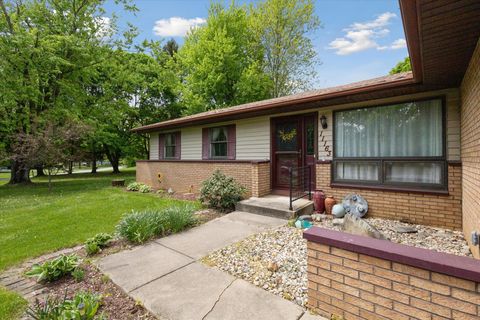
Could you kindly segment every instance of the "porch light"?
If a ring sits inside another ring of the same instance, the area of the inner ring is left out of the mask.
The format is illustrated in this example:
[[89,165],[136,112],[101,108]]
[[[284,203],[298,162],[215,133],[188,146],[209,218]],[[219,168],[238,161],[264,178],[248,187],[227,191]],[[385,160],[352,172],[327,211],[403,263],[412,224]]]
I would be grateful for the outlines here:
[[328,125],[327,124],[327,119],[325,115],[322,115],[320,118],[321,125],[323,129],[327,129]]

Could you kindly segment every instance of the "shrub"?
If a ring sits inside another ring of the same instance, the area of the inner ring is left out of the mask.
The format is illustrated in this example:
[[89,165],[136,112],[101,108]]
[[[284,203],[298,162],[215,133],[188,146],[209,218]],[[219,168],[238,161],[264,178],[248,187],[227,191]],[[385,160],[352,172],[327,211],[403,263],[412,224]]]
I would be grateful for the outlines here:
[[69,255],[62,255],[54,259],[47,261],[42,264],[36,264],[32,266],[31,270],[26,273],[27,276],[32,277],[37,277],[37,281],[44,281],[51,282],[56,280],[64,276],[72,273],[78,266],[80,262],[78,256],[74,254]]
[[196,220],[193,214],[195,208],[191,205],[178,205],[159,211],[154,211],[132,212],[124,216],[116,228],[119,235],[131,242],[136,243],[142,243],[155,237],[164,235],[166,233],[171,232],[173,233],[178,232],[194,224]]
[[218,209],[222,211],[226,211],[234,209],[236,203],[242,199],[246,189],[231,177],[226,177],[220,170],[216,170],[211,177],[203,182],[200,192],[200,200],[211,208]]
[[87,292],[79,292],[71,299],[67,299],[66,296],[61,300],[57,298],[53,299],[48,296],[44,302],[37,301],[27,312],[30,317],[37,320],[62,320],[66,319],[91,320],[96,319],[98,320],[106,318],[102,315],[96,316],[96,315],[101,304],[102,296],[100,295]]
[[105,233],[100,233],[91,238],[87,239],[85,243],[85,249],[88,255],[92,255],[97,253],[103,248],[107,246],[113,237],[109,234]]
[[127,190],[130,191],[139,191],[140,188],[142,184],[137,182],[132,182],[127,185]]
[[139,187],[139,192],[144,193],[150,193],[152,190],[150,186],[143,184]]

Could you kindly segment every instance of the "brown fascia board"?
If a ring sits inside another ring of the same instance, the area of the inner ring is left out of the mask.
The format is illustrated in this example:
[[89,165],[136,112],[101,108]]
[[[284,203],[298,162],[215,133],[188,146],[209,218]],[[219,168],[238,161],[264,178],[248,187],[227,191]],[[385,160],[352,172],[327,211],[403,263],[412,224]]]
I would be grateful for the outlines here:
[[416,0],[399,0],[400,9],[402,18],[409,56],[412,68],[413,78],[417,84],[423,81],[422,46],[420,39],[421,30],[420,15],[420,1]]
[[[275,101],[275,99],[270,100],[266,100],[264,104],[256,104],[250,107],[241,108],[237,108],[230,110],[226,109],[217,113],[198,114],[198,116],[180,118],[152,124],[132,129],[131,132],[144,133],[148,133],[163,129],[170,129],[215,122],[232,119],[241,115],[248,118],[248,114],[252,114],[287,106],[297,104],[299,105],[361,93],[368,93],[374,91],[400,87],[407,85],[417,84],[423,82],[423,68],[422,64],[419,22],[419,0],[399,0],[399,3],[404,27],[408,50],[411,62],[413,76],[410,78],[357,87],[324,94],[313,95],[305,97],[293,98],[289,100]],[[296,110],[303,110],[300,105]]]

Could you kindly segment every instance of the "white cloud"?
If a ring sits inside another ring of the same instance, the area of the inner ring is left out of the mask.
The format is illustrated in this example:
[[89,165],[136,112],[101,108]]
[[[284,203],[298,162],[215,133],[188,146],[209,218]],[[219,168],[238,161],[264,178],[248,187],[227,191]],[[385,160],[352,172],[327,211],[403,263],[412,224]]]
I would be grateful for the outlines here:
[[96,36],[101,39],[105,39],[111,36],[113,32],[113,30],[111,24],[111,19],[108,17],[103,16],[101,17],[96,17],[95,20],[97,27]]
[[360,22],[356,22],[350,25],[348,28],[344,29],[345,35],[334,40],[329,44],[328,49],[335,50],[337,55],[346,55],[365,50],[374,48],[378,50],[395,49],[399,49],[405,47],[406,43],[405,39],[397,39],[390,45],[386,46],[382,46],[378,44],[376,39],[386,37],[390,31],[387,26],[390,24],[391,19],[396,18],[396,14],[389,12],[385,12],[372,21]]
[[398,49],[405,48],[407,45],[406,40],[402,38],[396,40],[391,44],[390,48],[393,49]]
[[190,29],[202,24],[207,21],[203,18],[198,17],[196,18],[188,19],[180,17],[170,17],[169,19],[165,19],[157,20],[153,28],[154,34],[165,37],[184,36]]

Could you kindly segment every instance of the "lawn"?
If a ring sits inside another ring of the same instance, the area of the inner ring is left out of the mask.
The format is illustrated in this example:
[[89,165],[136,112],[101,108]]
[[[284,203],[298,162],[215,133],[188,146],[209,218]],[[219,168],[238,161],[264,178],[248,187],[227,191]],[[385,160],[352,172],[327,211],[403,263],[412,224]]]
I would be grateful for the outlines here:
[[21,315],[27,303],[24,299],[15,293],[8,291],[1,287],[0,288],[0,319],[15,319]]
[[[124,178],[127,183],[135,180],[135,168],[126,169],[120,174],[114,175],[110,173],[59,175],[54,178],[52,192],[48,190],[47,178],[33,178],[33,184],[26,186],[15,186],[7,185],[9,173],[0,173],[0,271],[19,263],[26,259],[82,243],[88,238],[100,232],[112,232],[123,214],[132,210],[155,209],[161,209],[180,202],[179,200],[161,198],[154,194],[143,194],[135,192],[127,192],[122,188],[111,187],[111,179]],[[26,303],[21,297],[0,287],[0,319],[14,319],[23,311]]]
[[[125,178],[127,182],[135,180],[135,169],[124,169],[122,174],[114,175],[107,173],[62,175],[54,178],[52,191],[49,192],[46,178],[33,179],[33,184],[29,186],[11,186],[6,184],[0,185],[0,246],[1,250],[0,261],[0,272],[10,266],[17,264],[26,259],[63,248],[77,245],[99,232],[113,232],[115,226],[123,214],[135,210],[141,210],[149,208],[164,208],[180,201],[162,198],[154,194],[146,194],[127,192],[122,188],[110,187],[112,178]],[[1,174],[2,178],[9,175]],[[0,183],[6,182],[0,179]]]

